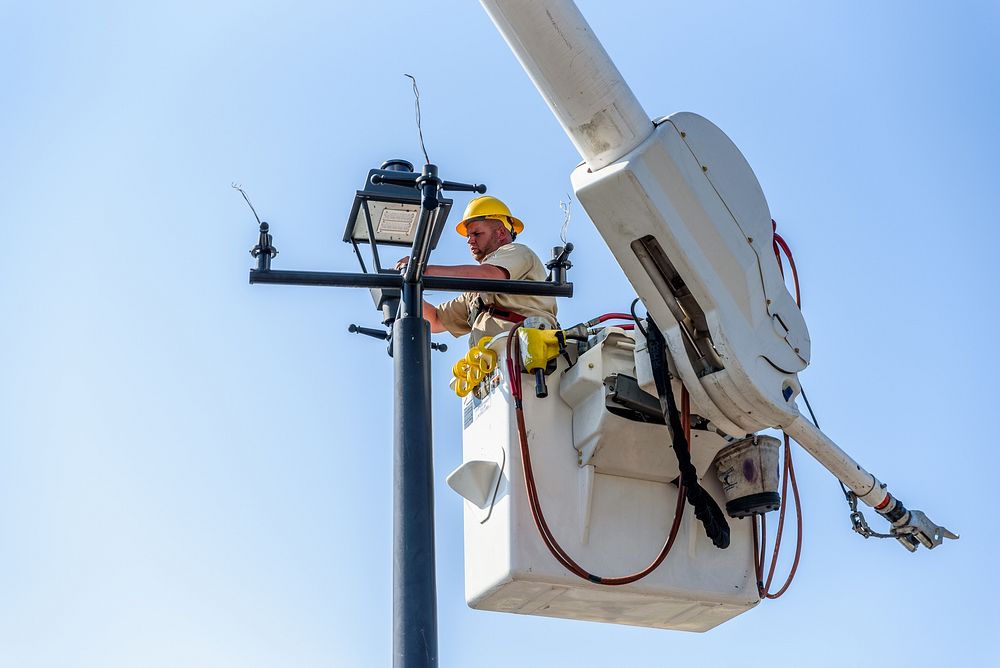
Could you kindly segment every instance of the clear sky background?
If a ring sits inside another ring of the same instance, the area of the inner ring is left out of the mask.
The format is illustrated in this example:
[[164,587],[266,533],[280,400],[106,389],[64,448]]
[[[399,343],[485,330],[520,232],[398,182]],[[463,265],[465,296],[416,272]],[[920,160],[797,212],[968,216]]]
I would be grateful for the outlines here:
[[[352,199],[369,169],[394,156],[420,162],[408,72],[419,78],[427,149],[446,179],[486,182],[528,225],[522,240],[544,255],[557,243],[569,173],[580,158],[477,2],[0,3],[0,359],[0,666],[382,666],[391,662],[391,363],[381,343],[346,333],[348,323],[378,324],[367,292],[247,285],[256,222],[230,182],[241,182],[275,235],[278,268],[351,271],[356,260],[341,239]],[[906,502],[963,535],[959,542],[911,555],[892,541],[865,541],[850,531],[848,511],[834,479],[799,450],[797,460],[806,524],[802,563],[791,591],[703,635],[472,611],[463,601],[462,502],[443,482],[462,459],[459,405],[446,386],[460,344],[433,357],[440,665],[444,666],[692,665],[704,661],[758,665],[965,665],[995,662],[997,528],[997,292],[1000,10],[994,2],[579,2],[583,12],[651,116],[694,110],[722,127],[748,157],[800,268],[814,361],[801,377],[824,429]],[[563,324],[626,307],[634,295],[580,207],[569,228],[577,296],[560,304]],[[435,258],[443,264],[467,261],[463,240],[446,232]]]

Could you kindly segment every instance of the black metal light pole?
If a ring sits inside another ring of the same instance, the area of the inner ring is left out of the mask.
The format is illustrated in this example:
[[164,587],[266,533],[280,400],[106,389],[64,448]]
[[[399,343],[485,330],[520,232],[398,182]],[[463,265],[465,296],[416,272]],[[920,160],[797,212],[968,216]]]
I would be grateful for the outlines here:
[[[437,666],[436,582],[435,571],[430,359],[431,344],[429,323],[423,318],[423,288],[463,292],[472,291],[545,296],[572,297],[573,285],[564,281],[570,246],[550,265],[550,281],[544,282],[423,276],[435,235],[441,231],[437,220],[440,190],[486,192],[486,187],[439,180],[436,165],[426,164],[421,174],[372,171],[372,183],[418,188],[420,192],[420,211],[409,262],[403,273],[354,273],[271,271],[270,260],[276,253],[268,229],[262,223],[260,241],[252,252],[259,265],[250,271],[250,283],[352,287],[400,291],[399,309],[392,323],[391,336],[383,332],[353,325],[350,331],[390,340],[395,374],[394,401],[393,663],[396,668],[421,668]],[[368,219],[369,241],[375,245],[374,231]]]
[[399,315],[393,324],[392,341],[395,377],[394,398],[394,433],[393,626],[394,667],[435,666],[437,653],[436,594],[434,535],[433,480],[429,324],[422,317],[422,288],[419,281],[403,281]]
[[392,341],[395,377],[394,398],[394,417],[393,640],[394,665],[398,668],[437,666],[436,581],[434,539],[433,466],[430,365],[430,329],[422,314],[423,290],[421,281],[429,250],[429,235],[438,204],[437,195],[440,184],[435,166],[427,164],[416,183],[421,191],[421,212],[409,262],[404,270],[399,312],[393,324]]

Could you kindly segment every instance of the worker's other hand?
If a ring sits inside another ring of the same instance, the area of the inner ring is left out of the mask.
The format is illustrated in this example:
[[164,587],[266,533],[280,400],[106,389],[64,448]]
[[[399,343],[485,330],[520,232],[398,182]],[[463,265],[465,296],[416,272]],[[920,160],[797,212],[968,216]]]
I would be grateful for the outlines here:
[[395,265],[395,270],[401,271],[407,267],[410,257],[406,256],[397,261]]

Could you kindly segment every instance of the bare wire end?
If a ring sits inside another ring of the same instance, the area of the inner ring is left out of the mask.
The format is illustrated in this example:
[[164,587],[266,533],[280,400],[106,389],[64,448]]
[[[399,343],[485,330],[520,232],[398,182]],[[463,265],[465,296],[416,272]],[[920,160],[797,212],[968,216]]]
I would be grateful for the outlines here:
[[421,121],[420,98],[419,91],[415,77],[412,75],[403,73],[405,76],[411,79],[413,92],[415,97],[415,116],[421,148],[425,158],[425,164],[430,164],[429,156],[426,149],[422,131]]
[[572,197],[567,193],[566,195],[567,201],[560,201],[560,208],[564,215],[564,219],[560,234],[560,238],[564,246],[568,243],[567,238],[568,227],[570,222],[571,217]]
[[239,191],[243,197],[253,213],[257,221],[258,225],[263,224],[255,209],[249,199],[246,193],[243,189],[241,185],[235,182],[231,182],[231,187]]

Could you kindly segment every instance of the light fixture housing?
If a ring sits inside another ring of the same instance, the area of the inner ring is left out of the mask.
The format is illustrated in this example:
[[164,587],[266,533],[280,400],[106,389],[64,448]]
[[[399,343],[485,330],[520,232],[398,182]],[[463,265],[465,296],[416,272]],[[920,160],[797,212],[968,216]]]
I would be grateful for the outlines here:
[[[356,245],[362,243],[386,245],[397,246],[412,246],[420,216],[420,193],[416,188],[394,185],[372,183],[372,177],[380,173],[395,177],[408,173],[414,174],[412,164],[404,160],[389,160],[378,169],[370,170],[363,189],[356,192],[343,241]],[[452,199],[439,198],[439,207],[429,241],[430,249],[435,248],[452,205]]]

